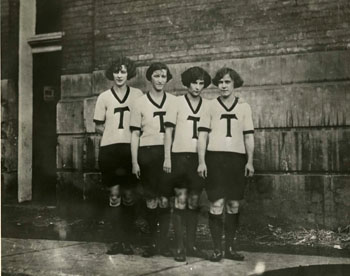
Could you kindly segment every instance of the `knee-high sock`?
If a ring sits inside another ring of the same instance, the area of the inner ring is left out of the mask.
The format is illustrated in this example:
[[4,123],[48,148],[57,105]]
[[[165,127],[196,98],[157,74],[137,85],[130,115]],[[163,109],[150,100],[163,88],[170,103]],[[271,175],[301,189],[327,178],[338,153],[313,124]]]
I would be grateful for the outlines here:
[[132,241],[132,236],[134,232],[134,228],[133,224],[135,220],[135,205],[133,205],[127,206],[123,205],[121,206],[122,210],[122,227],[123,231],[124,241],[128,242]]
[[151,209],[147,208],[146,214],[146,218],[148,223],[151,235],[151,242],[152,244],[156,242],[157,229],[158,217],[158,211],[155,207],[155,209]]
[[186,212],[186,228],[187,242],[187,246],[188,248],[192,248],[195,245],[197,228],[198,221],[199,209],[197,208],[195,209],[187,209]]
[[122,224],[122,213],[121,206],[117,206],[119,207],[107,207],[106,211],[108,212],[107,215],[108,221],[111,223],[113,234],[111,237],[110,243],[111,242],[119,242],[123,241],[124,237],[123,230],[121,226]]
[[160,231],[159,242],[158,244],[159,248],[163,248],[167,246],[167,239],[170,223],[170,208],[159,208],[159,221]]
[[220,215],[216,215],[209,213],[209,226],[213,242],[214,248],[214,249],[219,250],[221,251],[222,249],[221,243],[222,239],[223,224],[222,217],[223,219],[223,215],[221,213]]
[[226,214],[225,217],[225,221],[224,225],[225,231],[225,246],[226,248],[235,246],[234,245],[234,241],[238,227],[239,227],[239,213],[235,214]]
[[185,210],[183,210],[175,208],[173,214],[173,223],[175,235],[175,240],[177,249],[183,249],[184,247],[184,232],[183,225],[185,214]]

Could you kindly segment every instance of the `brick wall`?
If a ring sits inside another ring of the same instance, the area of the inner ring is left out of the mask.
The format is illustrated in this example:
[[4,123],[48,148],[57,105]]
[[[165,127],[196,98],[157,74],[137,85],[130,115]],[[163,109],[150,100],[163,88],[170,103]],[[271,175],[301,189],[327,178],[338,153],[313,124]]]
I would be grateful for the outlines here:
[[147,63],[155,59],[175,63],[189,61],[197,61],[272,55],[317,51],[326,51],[347,48],[349,43],[350,3],[346,0],[331,1],[323,0],[293,0],[288,1],[268,0],[239,0],[234,2],[226,0],[203,0],[185,1],[161,0],[107,1],[80,0],[82,1],[65,1],[63,16],[66,46],[64,51],[67,62],[63,68],[65,73],[89,72],[89,68],[101,69],[112,56],[121,51],[142,63]]
[[[212,0],[176,1],[172,0],[98,1],[64,1],[64,25],[62,91],[62,99],[58,106],[58,173],[60,182],[81,189],[83,198],[86,192],[98,179],[97,155],[99,138],[95,135],[92,120],[92,114],[96,96],[111,85],[103,76],[102,70],[114,55],[121,52],[133,58],[139,65],[137,77],[131,82],[135,86],[147,91],[144,75],[147,64],[158,59],[170,65],[174,78],[168,85],[168,90],[178,95],[185,92],[179,78],[181,72],[190,66],[200,65],[212,74],[223,65],[231,66],[241,73],[246,85],[237,91],[252,107],[256,129],[256,145],[255,164],[258,175],[248,184],[246,204],[243,211],[249,213],[251,221],[257,218],[278,218],[300,224],[318,224],[328,228],[348,224],[350,207],[346,198],[350,193],[349,155],[350,151],[349,133],[350,65],[350,4],[347,0],[329,1],[324,0],[292,1],[252,0],[222,1]],[[218,92],[211,85],[203,95],[208,98],[214,98]]]
[[18,48],[19,0],[1,0],[1,177],[2,199],[5,200],[10,197],[16,197],[17,179],[17,163],[18,153],[17,148],[18,126]]
[[62,15],[62,29],[65,34],[62,43],[64,46],[62,64],[63,68],[62,69],[63,73],[68,73],[72,72],[77,73],[81,73],[92,72],[94,65],[93,51],[94,41],[94,0],[81,0],[77,1],[63,0]]

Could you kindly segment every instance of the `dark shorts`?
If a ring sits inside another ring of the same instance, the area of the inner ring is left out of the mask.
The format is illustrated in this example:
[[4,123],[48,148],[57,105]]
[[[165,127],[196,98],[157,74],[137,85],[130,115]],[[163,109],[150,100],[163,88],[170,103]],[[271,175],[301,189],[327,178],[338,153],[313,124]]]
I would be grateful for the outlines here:
[[230,200],[239,200],[243,199],[246,179],[244,175],[245,166],[246,162],[246,155],[244,154],[225,152],[218,152],[208,151],[206,155],[207,172],[208,172],[206,184],[205,186],[208,198],[211,202],[213,202],[221,198],[224,198]]
[[138,160],[140,167],[141,177],[141,181],[145,198],[153,198],[161,196],[169,197],[173,194],[171,186],[169,183],[170,177],[163,171],[164,157],[164,146],[145,146],[139,148],[138,155]]
[[121,187],[126,189],[135,187],[137,183],[137,179],[132,173],[131,151],[130,144],[112,144],[114,145],[101,146],[99,153],[99,165],[102,176],[102,184],[107,187],[111,187],[117,185],[121,185]]
[[190,192],[199,193],[203,190],[204,186],[204,179],[199,176],[197,171],[198,167],[198,153],[172,153],[172,171],[170,175],[171,177],[171,183],[173,188],[186,188]]

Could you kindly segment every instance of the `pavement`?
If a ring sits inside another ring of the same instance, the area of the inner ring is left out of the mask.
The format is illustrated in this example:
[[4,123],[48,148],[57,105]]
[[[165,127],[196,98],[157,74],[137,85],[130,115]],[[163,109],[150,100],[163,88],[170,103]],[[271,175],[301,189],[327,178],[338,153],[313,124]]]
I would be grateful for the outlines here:
[[317,272],[334,271],[329,274],[320,273],[314,274],[288,274],[282,272],[287,270],[283,270],[279,273],[272,275],[322,275],[326,276],[345,275],[350,275],[350,258],[342,257],[332,257],[259,252],[251,252],[241,251],[247,258],[241,262],[224,259],[218,263],[196,258],[188,258],[186,263],[179,263],[170,258],[156,256],[146,259],[137,254],[132,256],[118,255],[109,256],[105,254],[107,247],[106,243],[99,242],[67,241],[35,239],[2,238],[2,275],[38,275],[85,275],[152,275],[260,275],[264,271],[268,271],[302,266],[309,267],[318,266]]
[[[337,276],[350,275],[350,254],[346,248],[340,250],[332,247],[291,245],[269,246],[269,242],[262,243],[257,241],[257,235],[244,235],[248,231],[241,231],[239,248],[246,257],[244,261],[240,262],[225,259],[218,263],[196,258],[187,258],[187,263],[179,263],[170,258],[157,256],[147,259],[141,257],[142,248],[147,238],[146,232],[140,231],[143,227],[135,227],[134,232],[135,255],[130,256],[120,255],[109,256],[105,254],[110,241],[116,234],[108,219],[109,214],[103,208],[99,210],[96,206],[84,205],[78,205],[74,203],[73,207],[68,205],[63,208],[19,204],[1,205],[2,220],[1,229],[2,234],[1,245],[1,263],[3,276],[54,275],[199,275],[240,275],[289,276],[293,275],[302,276],[316,275],[321,276]],[[200,216],[200,222],[198,226],[197,241],[200,246],[209,253],[212,246],[205,216]],[[260,235],[264,234],[261,228],[256,228]],[[174,234],[170,232],[170,241]]]

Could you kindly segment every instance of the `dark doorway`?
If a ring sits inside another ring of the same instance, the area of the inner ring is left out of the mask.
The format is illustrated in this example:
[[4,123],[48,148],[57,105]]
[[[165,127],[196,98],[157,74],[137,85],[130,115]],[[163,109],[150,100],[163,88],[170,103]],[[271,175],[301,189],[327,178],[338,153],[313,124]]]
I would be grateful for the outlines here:
[[57,143],[56,126],[56,105],[60,98],[60,79],[61,57],[61,52],[51,52],[47,53],[33,54],[33,200],[48,204],[55,204],[56,200],[56,147]]

